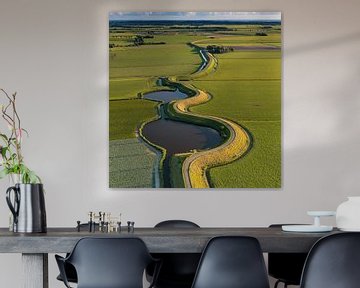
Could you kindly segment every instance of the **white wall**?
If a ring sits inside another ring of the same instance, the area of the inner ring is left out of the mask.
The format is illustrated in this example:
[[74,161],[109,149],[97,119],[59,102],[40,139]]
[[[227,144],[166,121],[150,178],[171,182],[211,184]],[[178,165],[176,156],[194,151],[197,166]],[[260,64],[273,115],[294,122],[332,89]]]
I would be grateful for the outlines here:
[[[303,0],[299,1],[277,0],[235,0],[159,1],[51,0],[2,0],[0,4],[0,86],[8,91],[17,91],[20,111],[24,127],[29,130],[30,136],[23,145],[26,161],[42,178],[46,188],[48,226],[73,226],[78,219],[85,220],[88,210],[104,210],[123,213],[125,220],[131,219],[139,226],[151,226],[165,218],[185,218],[193,220],[203,226],[265,226],[277,222],[307,222],[312,220],[306,216],[306,210],[325,209],[333,210],[349,195],[360,195],[360,124],[360,80],[360,22],[359,18],[360,2],[356,0]],[[281,11],[283,15],[283,170],[282,189],[242,189],[201,191],[108,189],[108,11]],[[20,287],[19,255],[4,255],[0,256],[0,278],[4,287]],[[0,226],[7,226],[8,214],[4,195],[0,205]],[[63,287],[53,280],[56,272],[52,255],[50,287]],[[8,184],[5,180],[0,183],[3,193]]]

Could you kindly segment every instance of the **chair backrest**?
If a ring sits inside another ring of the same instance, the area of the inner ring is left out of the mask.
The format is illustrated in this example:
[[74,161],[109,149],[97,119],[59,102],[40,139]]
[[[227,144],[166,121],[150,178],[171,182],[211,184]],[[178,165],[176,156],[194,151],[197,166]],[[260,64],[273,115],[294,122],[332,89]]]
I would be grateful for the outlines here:
[[153,227],[158,228],[200,228],[200,226],[193,222],[186,220],[167,220],[158,223]]
[[[158,277],[158,286],[162,286],[181,285],[178,283],[183,283],[184,285],[189,287],[193,280],[200,258],[200,253],[163,253],[159,254],[156,254],[156,258],[162,259],[162,267]],[[193,222],[186,220],[168,220],[157,223],[154,228],[168,228],[172,229],[181,228],[200,228],[200,226]]]
[[360,287],[360,232],[350,232],[348,233],[343,233],[333,234],[322,238],[317,242],[314,245],[310,251],[305,264],[300,287],[305,288],[356,288]]
[[221,236],[210,239],[202,255],[196,275],[192,287],[193,288],[268,288],[269,284],[265,264],[260,245],[256,238],[244,236]]
[[[299,285],[300,283],[301,276],[306,258],[308,253],[268,253],[268,271],[269,275],[286,283],[289,285]],[[281,228],[282,225],[295,225],[293,224],[270,224],[269,228]]]
[[81,238],[77,243],[67,260],[70,263],[75,267],[78,279],[78,288],[88,288],[92,287],[111,288],[143,288],[143,274],[145,269],[153,260],[149,253],[145,244],[141,239],[135,238]]

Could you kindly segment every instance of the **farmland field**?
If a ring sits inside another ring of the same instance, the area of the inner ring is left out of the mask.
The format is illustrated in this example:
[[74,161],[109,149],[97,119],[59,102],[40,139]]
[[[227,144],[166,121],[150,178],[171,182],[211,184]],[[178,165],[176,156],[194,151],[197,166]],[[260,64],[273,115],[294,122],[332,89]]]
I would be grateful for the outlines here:
[[[153,187],[204,188],[208,187],[221,188],[281,188],[281,20],[271,21],[159,21],[110,20],[109,41],[109,165],[110,169],[109,182],[110,187]],[[174,100],[169,104],[162,98],[157,99],[156,91],[165,90],[176,91],[178,88],[190,98]],[[190,143],[202,139],[201,135],[191,136],[188,124],[210,127],[214,132],[200,132],[209,134],[203,138],[204,143]],[[163,141],[172,131],[161,130],[151,131],[152,127],[174,127],[183,131],[172,140]],[[216,148],[212,146],[210,139],[206,140],[213,133],[218,133],[222,139]],[[204,147],[199,150],[179,147],[184,141],[175,140],[176,137],[182,137],[191,144],[183,147]],[[160,120],[172,121],[172,125],[153,125]],[[151,100],[146,100],[143,93],[155,93]],[[146,133],[152,140],[147,139],[142,132],[146,126]],[[165,142],[172,147],[158,146]],[[179,155],[171,153],[167,151],[179,151]],[[162,132],[161,140],[156,137]]]
[[150,79],[144,78],[121,78],[113,80],[110,80],[110,100],[128,99],[133,98],[138,98],[139,93],[154,89],[156,89],[156,83]]
[[[138,99],[134,99],[128,100],[110,101],[110,116],[109,123],[110,121],[109,138],[111,140],[121,139],[136,138],[136,130],[139,125],[143,122],[152,118],[156,116],[155,103],[150,101]],[[122,115],[122,117],[117,117],[117,115]]]
[[[280,56],[280,51],[258,51],[247,52],[239,51],[219,56],[218,59],[218,71],[198,81],[194,80],[194,85],[211,93],[214,99],[204,105],[198,106],[192,109],[206,115],[224,116],[241,124],[251,133],[253,142],[251,151],[242,158],[228,165],[214,168],[210,170],[210,178],[214,187],[233,187],[235,182],[237,187],[259,188],[264,187],[280,187],[281,163],[281,144],[280,130],[281,113]],[[232,69],[238,70],[236,74]]]
[[252,150],[242,158],[227,165],[214,168],[210,170],[210,177],[213,187],[233,188],[235,182],[238,188],[258,188],[269,187],[269,185],[274,188],[281,187],[281,129],[279,121],[271,122],[263,122],[259,121],[249,122],[245,121],[241,123],[250,130],[254,138]]
[[[134,187],[134,183],[138,187],[150,187],[154,185],[155,177],[154,163],[156,162],[156,153],[153,152],[135,138],[131,139],[115,140],[110,141],[109,150],[109,187],[114,188],[120,186],[126,188]],[[126,178],[121,176],[126,175]]]
[[[156,82],[158,77],[166,75],[170,76],[183,75],[189,74],[195,71],[202,62],[197,53],[193,52],[191,47],[187,46],[186,43],[199,39],[199,37],[183,35],[182,37],[177,37],[173,35],[166,36],[160,35],[150,39],[156,43],[160,43],[166,38],[168,45],[146,45],[134,47],[116,47],[111,49],[109,53],[110,61],[110,99],[132,98],[137,96],[139,92],[146,92],[157,89]],[[117,29],[115,33],[110,31],[110,44],[116,44],[116,41],[111,41],[112,34],[120,34]],[[124,45],[129,45],[129,42],[120,42]],[[131,33],[132,37],[137,34]],[[129,36],[121,36],[125,38]]]

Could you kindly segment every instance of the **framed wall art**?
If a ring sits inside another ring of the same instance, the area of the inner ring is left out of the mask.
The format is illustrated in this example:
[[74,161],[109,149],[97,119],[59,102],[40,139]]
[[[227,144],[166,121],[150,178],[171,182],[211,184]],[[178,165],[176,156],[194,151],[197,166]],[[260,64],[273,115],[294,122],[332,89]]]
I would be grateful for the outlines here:
[[113,12],[109,16],[109,187],[115,188],[281,188],[281,13],[276,12]]

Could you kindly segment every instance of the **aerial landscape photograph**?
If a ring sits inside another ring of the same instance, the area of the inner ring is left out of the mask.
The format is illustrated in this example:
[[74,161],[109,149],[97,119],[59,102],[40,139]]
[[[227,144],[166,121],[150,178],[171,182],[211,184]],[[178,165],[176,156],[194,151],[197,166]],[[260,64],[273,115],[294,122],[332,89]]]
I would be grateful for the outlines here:
[[109,188],[281,188],[281,121],[282,29],[280,12],[110,12],[109,17]]

